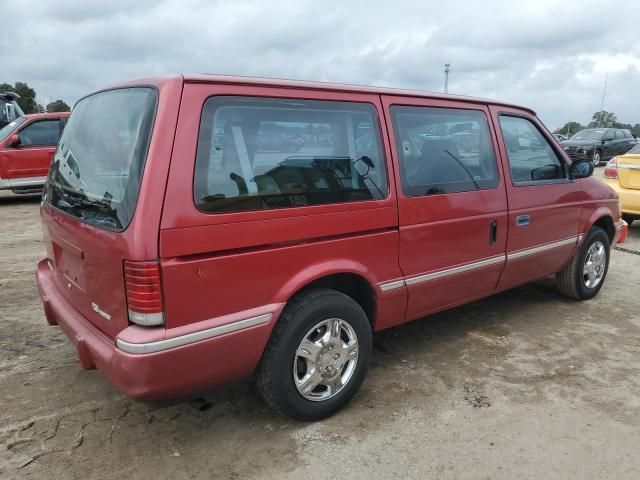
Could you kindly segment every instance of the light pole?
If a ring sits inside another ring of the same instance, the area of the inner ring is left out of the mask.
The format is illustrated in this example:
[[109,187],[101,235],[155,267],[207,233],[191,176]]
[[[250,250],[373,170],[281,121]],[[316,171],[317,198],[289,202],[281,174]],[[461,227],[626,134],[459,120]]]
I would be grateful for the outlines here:
[[448,84],[450,69],[451,64],[449,63],[448,63],[444,64],[445,81],[444,86],[444,93],[448,93]]
[[602,97],[601,106],[598,125],[600,127],[602,127],[603,119],[603,110],[606,92],[608,76],[608,72],[606,73]]

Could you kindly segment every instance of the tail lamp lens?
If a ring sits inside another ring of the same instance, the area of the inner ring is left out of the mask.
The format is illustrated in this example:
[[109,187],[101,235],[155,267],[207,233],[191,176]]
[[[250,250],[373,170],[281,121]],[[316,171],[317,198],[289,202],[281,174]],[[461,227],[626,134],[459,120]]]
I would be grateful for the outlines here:
[[164,321],[163,305],[161,287],[161,275],[159,262],[155,261],[131,261],[125,260],[124,265],[124,272],[129,320],[139,325],[150,326],[162,325]]
[[607,164],[604,173],[604,177],[610,179],[618,179],[617,157],[613,157]]

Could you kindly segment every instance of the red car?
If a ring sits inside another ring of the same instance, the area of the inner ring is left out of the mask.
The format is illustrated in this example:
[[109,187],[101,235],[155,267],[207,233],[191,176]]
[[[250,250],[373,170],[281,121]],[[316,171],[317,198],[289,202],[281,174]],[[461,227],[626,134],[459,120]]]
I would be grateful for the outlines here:
[[[143,400],[193,396],[221,383],[253,374],[265,401],[276,410],[298,420],[316,420],[332,414],[352,397],[364,380],[372,352],[372,333],[554,274],[562,294],[581,301],[596,296],[606,278],[610,246],[624,239],[626,228],[614,190],[592,177],[592,162],[570,160],[531,110],[500,102],[414,91],[234,77],[193,75],[148,78],[114,86],[83,98],[77,104],[62,137],[49,174],[41,209],[47,256],[37,266],[37,280],[48,323],[60,326],[76,347],[82,366],[99,369],[126,395]],[[535,141],[538,148],[508,150],[505,135],[527,144]],[[268,136],[289,139],[266,147],[258,140]]]
[[16,193],[24,193],[41,189],[45,182],[52,158],[70,113],[56,113],[32,114],[21,116],[0,129],[0,190],[9,189]]

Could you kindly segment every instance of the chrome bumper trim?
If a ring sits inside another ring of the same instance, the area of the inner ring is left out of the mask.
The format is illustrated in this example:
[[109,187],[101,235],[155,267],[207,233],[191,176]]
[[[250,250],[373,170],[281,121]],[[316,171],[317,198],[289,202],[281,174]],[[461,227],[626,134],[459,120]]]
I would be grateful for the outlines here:
[[507,253],[507,261],[512,260],[528,256],[533,255],[553,249],[572,244],[576,245],[580,237],[574,236],[569,238],[542,245],[536,247],[520,250],[515,252]]
[[265,314],[231,323],[184,335],[147,343],[130,343],[117,338],[116,343],[117,347],[128,353],[137,354],[144,354],[162,351],[177,347],[186,345],[203,340],[208,339],[266,323],[272,319],[272,313]]
[[5,189],[9,189],[25,187],[32,187],[43,186],[46,181],[46,177],[29,177],[27,178],[5,179],[0,179],[0,190]]

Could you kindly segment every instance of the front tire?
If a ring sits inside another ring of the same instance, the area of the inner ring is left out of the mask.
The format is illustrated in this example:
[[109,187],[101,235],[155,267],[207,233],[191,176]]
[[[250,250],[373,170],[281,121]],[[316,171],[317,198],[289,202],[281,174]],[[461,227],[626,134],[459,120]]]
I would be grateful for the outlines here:
[[346,295],[336,291],[325,289],[313,290],[294,299],[286,307],[274,330],[257,372],[256,381],[259,392],[267,404],[277,412],[299,421],[316,421],[332,415],[346,404],[359,389],[367,373],[372,349],[372,332],[367,316],[358,303]]
[[640,216],[628,214],[623,214],[622,217],[629,226],[634,222],[632,221],[639,220],[640,218]]
[[559,292],[567,297],[578,300],[586,300],[594,297],[599,291],[604,283],[608,270],[610,250],[609,238],[604,230],[598,227],[593,227],[589,232],[573,258],[567,267],[556,275]]
[[600,151],[596,150],[593,157],[593,163],[594,167],[596,167],[600,165],[602,161],[602,154]]

